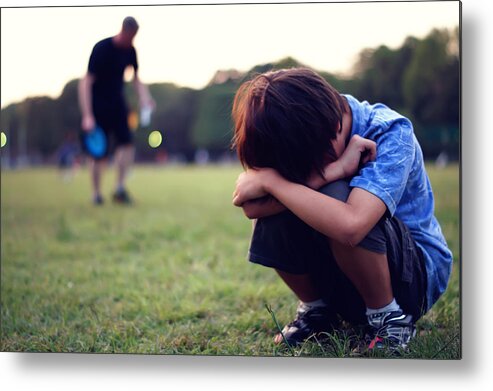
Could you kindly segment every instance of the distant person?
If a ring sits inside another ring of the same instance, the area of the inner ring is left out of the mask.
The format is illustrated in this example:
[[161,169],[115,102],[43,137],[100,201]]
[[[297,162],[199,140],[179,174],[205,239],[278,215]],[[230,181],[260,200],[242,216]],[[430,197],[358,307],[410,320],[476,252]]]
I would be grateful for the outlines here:
[[409,120],[382,104],[362,102],[349,95],[342,95],[317,74],[309,69],[297,68],[265,73],[242,85],[235,96],[233,115],[235,127],[234,143],[241,161],[247,170],[239,176],[233,198],[234,205],[241,207],[249,218],[256,219],[249,255],[251,262],[274,268],[282,279],[300,300],[295,318],[275,339],[276,343],[285,340],[294,345],[301,343],[313,335],[338,329],[340,318],[354,325],[362,325],[369,330],[368,349],[388,349],[395,351],[406,347],[415,333],[415,322],[429,310],[446,289],[452,268],[452,256],[434,213],[434,197],[425,168],[422,152]]
[[134,72],[133,83],[138,96],[141,108],[147,110],[156,106],[147,88],[140,80],[138,76],[138,65],[136,51],[133,45],[133,40],[138,31],[139,27],[134,17],[126,17],[123,22],[121,30],[116,36],[104,39],[96,44],[93,49],[89,60],[88,71],[80,83],[79,90],[79,96],[82,115],[82,130],[89,133],[97,126],[103,129],[107,137],[109,145],[107,153],[101,158],[93,158],[91,163],[91,176],[93,191],[93,202],[97,205],[103,204],[104,200],[101,191],[101,179],[104,162],[110,153],[114,152],[114,159],[117,171],[117,181],[113,198],[115,202],[128,204],[132,202],[125,183],[128,172],[134,160],[134,152],[133,137],[128,124],[128,110],[124,94],[124,73],[127,67],[132,67]]
[[65,137],[64,141],[59,148],[57,152],[58,164],[62,179],[67,182],[71,180],[73,176],[76,162],[77,156],[80,152],[79,146],[77,142],[77,138],[75,137],[74,133],[68,133]]

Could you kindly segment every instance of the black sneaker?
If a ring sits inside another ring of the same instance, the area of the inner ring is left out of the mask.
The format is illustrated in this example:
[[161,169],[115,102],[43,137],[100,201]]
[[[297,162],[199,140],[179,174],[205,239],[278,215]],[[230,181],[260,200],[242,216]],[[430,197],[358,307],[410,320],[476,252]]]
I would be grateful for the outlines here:
[[126,190],[124,189],[125,190],[120,190],[115,192],[113,195],[113,200],[115,203],[126,204],[132,204],[133,202],[132,198],[130,196]]
[[368,346],[369,350],[389,349],[391,351],[396,352],[400,349],[406,350],[410,341],[416,335],[416,329],[414,324],[412,315],[407,315],[401,310],[398,311],[386,312],[374,314],[367,317],[370,326],[373,330],[373,337]]
[[93,198],[93,204],[97,206],[103,205],[104,204],[104,200],[102,196],[100,195],[98,195]]
[[285,341],[291,346],[295,346],[302,343],[312,336],[316,336],[323,332],[328,333],[333,331],[339,323],[336,315],[329,306],[317,307],[309,307],[300,302],[297,309],[296,318],[284,327],[281,334],[278,334],[275,338],[275,343],[279,343]]

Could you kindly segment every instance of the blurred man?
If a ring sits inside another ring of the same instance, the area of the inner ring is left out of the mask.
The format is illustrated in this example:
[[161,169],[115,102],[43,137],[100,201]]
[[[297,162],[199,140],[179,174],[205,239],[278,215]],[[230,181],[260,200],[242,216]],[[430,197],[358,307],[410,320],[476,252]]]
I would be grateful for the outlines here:
[[155,104],[146,86],[139,81],[136,50],[133,46],[133,40],[137,33],[139,27],[134,17],[127,17],[123,21],[121,30],[116,36],[104,39],[96,44],[93,49],[90,58],[87,72],[81,81],[79,87],[79,97],[82,116],[82,130],[89,133],[97,126],[101,127],[105,133],[110,147],[102,158],[93,158],[91,164],[91,177],[93,189],[93,201],[95,205],[103,204],[104,200],[101,193],[101,179],[104,162],[110,153],[114,151],[114,159],[117,171],[117,185],[112,199],[116,202],[130,204],[132,200],[125,186],[126,177],[134,158],[133,136],[128,125],[128,110],[124,94],[124,73],[128,66],[133,68],[133,82],[141,108],[153,108]]

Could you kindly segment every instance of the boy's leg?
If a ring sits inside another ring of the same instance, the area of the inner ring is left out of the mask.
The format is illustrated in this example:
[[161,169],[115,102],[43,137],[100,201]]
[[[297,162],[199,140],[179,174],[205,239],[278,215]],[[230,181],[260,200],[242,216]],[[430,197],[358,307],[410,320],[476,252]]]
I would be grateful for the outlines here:
[[[281,277],[301,300],[307,300],[316,297],[318,292],[345,319],[354,323],[366,322],[365,308],[381,308],[393,300],[393,290],[397,289],[398,301],[403,301],[406,307],[417,319],[424,311],[423,304],[424,296],[422,263],[409,258],[408,248],[410,243],[398,243],[401,238],[409,241],[410,235],[405,232],[394,232],[389,239],[388,228],[394,220],[383,219],[356,248],[345,248],[336,244],[332,248],[338,256],[337,262],[335,261],[327,239],[306,225],[288,211],[279,215],[259,220],[256,225],[250,250],[250,261],[281,270]],[[325,194],[345,201],[350,191],[348,183],[343,180],[328,185],[320,190]],[[412,282],[405,276],[404,269],[408,270],[413,268],[417,269],[417,278]],[[385,257],[388,249],[392,255],[391,259]],[[403,254],[408,259],[403,263]],[[337,263],[342,265],[342,272]],[[415,266],[409,266],[413,261]],[[391,246],[387,248],[389,241]]]
[[[298,343],[303,341],[313,334],[324,331],[329,332],[339,325],[335,309],[339,305],[334,301],[339,299],[334,293],[335,284],[334,277],[340,274],[347,283],[348,288],[344,295],[348,297],[354,297],[360,301],[359,305],[349,305],[350,313],[364,314],[364,307],[359,296],[348,280],[339,270],[334,260],[327,238],[303,222],[288,210],[277,215],[258,220],[255,227],[250,248],[249,258],[251,262],[274,268],[283,280],[300,301],[297,311],[296,318],[282,330],[289,343]],[[329,186],[332,195],[340,199],[346,199],[349,192],[347,182],[335,182]],[[275,342],[281,342],[283,338],[279,335],[275,338]],[[364,321],[364,316],[359,316],[358,321]],[[352,316],[352,320],[358,317]]]
[[297,296],[300,301],[305,302],[312,302],[321,299],[321,294],[314,284],[314,282],[311,275],[307,273],[305,274],[297,274],[287,273],[276,269],[276,271],[281,278],[284,282],[293,292]]
[[316,287],[314,280],[311,274],[296,274],[286,273],[280,270],[276,270],[277,273],[298,298],[299,302],[295,319],[284,327],[281,334],[277,334],[273,341],[280,344],[285,338],[291,346],[304,341],[312,335],[324,332],[330,332],[338,326],[339,321],[335,312],[322,297],[321,290]]
[[[349,280],[356,289],[366,308],[367,322],[373,330],[374,337],[369,347],[377,348],[389,345],[393,348],[405,348],[415,332],[414,322],[424,313],[425,308],[426,276],[423,259],[407,227],[395,217],[391,218],[384,216],[363,240],[355,247],[348,246],[329,239],[333,256],[340,270]],[[329,188],[320,189],[325,195],[334,196]],[[344,202],[347,197],[340,199]],[[348,186],[348,195],[350,190]]]
[[333,240],[330,241],[332,251],[337,264],[341,270],[349,279],[353,284],[363,299],[366,307],[375,309],[384,307],[394,299],[393,294],[387,257],[385,253],[379,253],[368,250],[362,247],[353,247],[345,245]]
[[[327,268],[330,263],[326,262],[331,253],[326,237],[311,228],[289,211],[285,211],[280,214],[257,220],[254,229],[249,254],[249,260],[254,263],[273,268],[299,300],[296,316],[294,320],[285,326],[283,330],[284,338],[279,333],[274,340],[277,344],[285,338],[291,346],[302,342],[312,335],[321,332],[331,332],[338,324],[337,314],[327,303],[327,298],[330,294],[332,285],[329,281],[331,273],[318,267]],[[323,279],[313,278],[317,275],[325,275]]]

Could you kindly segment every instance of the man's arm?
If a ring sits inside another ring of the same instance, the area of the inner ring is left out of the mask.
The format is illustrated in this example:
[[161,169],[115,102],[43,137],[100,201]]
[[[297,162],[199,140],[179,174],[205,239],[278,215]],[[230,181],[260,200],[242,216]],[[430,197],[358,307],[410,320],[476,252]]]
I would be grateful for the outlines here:
[[79,104],[82,116],[82,122],[81,126],[84,131],[88,131],[92,130],[95,126],[95,120],[92,108],[92,86],[94,82],[94,76],[88,71],[85,76],[80,80],[78,89],[79,95]]
[[133,85],[139,99],[139,103],[140,107],[149,107],[153,109],[154,109],[155,105],[155,103],[149,91],[148,86],[141,82],[141,81],[138,75],[137,71],[135,71],[133,81]]

